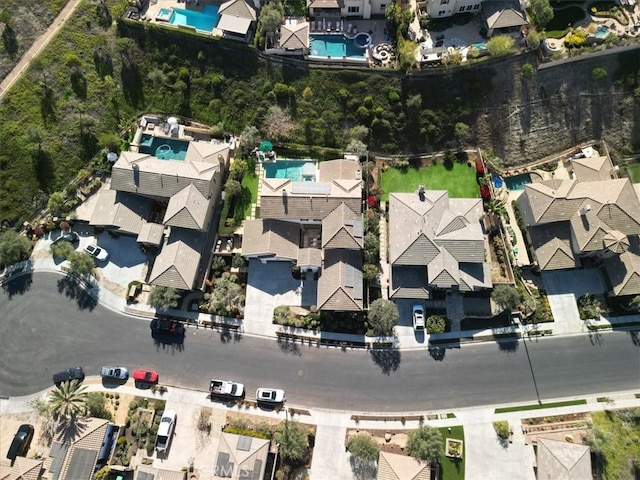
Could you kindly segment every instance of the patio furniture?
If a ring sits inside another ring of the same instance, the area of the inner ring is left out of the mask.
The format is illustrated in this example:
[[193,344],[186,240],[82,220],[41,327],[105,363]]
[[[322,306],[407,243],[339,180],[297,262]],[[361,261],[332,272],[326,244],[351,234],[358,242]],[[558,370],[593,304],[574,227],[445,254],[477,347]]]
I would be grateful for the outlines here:
[[347,29],[347,34],[349,34],[349,36],[352,32],[353,25],[350,23],[349,22]]

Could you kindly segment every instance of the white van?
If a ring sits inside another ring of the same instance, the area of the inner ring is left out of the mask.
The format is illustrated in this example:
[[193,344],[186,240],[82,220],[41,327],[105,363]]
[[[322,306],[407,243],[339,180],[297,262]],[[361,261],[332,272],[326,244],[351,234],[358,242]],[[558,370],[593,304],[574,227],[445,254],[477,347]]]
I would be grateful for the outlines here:
[[175,425],[176,417],[176,412],[169,410],[165,410],[163,413],[158,430],[156,442],[156,450],[159,452],[166,452],[172,437]]

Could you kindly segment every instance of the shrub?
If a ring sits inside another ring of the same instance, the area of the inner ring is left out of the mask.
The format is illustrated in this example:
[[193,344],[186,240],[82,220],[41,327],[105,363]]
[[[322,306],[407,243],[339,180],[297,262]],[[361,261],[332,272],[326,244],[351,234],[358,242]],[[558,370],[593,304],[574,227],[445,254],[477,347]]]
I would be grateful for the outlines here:
[[270,439],[272,435],[257,431],[248,428],[244,428],[231,426],[224,427],[224,432],[238,435],[242,435],[257,438],[266,439]]
[[496,433],[499,438],[507,440],[510,435],[510,429],[509,425],[507,421],[495,421],[497,422],[493,422],[493,426]]
[[580,297],[577,302],[578,306],[579,313],[582,320],[593,319],[599,318],[602,311],[600,302],[597,297],[591,294],[587,294]]
[[426,323],[427,333],[432,334],[436,334],[445,332],[446,326],[445,319],[438,315],[432,315],[427,318]]

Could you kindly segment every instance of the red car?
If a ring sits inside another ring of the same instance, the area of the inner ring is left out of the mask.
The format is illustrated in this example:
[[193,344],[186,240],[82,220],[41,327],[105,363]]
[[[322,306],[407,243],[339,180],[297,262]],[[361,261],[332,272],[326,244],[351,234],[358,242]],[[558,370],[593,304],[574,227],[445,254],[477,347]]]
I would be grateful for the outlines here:
[[140,369],[133,372],[133,377],[134,381],[139,382],[154,384],[158,382],[159,376],[157,372],[149,370],[144,370]]

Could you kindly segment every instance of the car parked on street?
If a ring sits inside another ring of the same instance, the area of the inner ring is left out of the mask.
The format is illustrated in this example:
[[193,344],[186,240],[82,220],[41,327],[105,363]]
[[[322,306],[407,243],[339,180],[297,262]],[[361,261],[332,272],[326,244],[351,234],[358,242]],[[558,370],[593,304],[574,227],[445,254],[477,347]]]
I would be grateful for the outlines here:
[[128,371],[125,367],[103,366],[101,369],[100,374],[102,378],[108,379],[123,380],[127,380],[129,375]]
[[159,377],[158,372],[150,370],[138,369],[133,372],[133,377],[134,381],[142,383],[153,384],[157,384]]
[[424,311],[422,305],[415,305],[412,307],[413,325],[414,331],[424,331],[425,327]]
[[175,320],[154,318],[151,322],[150,325],[153,334],[161,333],[165,333],[171,335],[180,336],[184,336],[185,332],[185,326],[180,322]]
[[65,371],[57,373],[53,375],[53,382],[56,386],[60,386],[63,382],[68,381],[77,380],[80,382],[84,381],[85,375],[83,370],[81,366],[76,366],[70,368]]
[[172,437],[175,425],[176,417],[176,412],[171,410],[165,410],[162,415],[158,429],[158,432],[156,442],[156,450],[159,452],[166,452]]
[[22,424],[19,428],[15,435],[7,453],[7,459],[10,459],[12,466],[17,456],[25,456],[28,452],[34,433],[34,427],[29,424]]
[[269,403],[273,404],[284,403],[285,399],[285,393],[282,389],[268,388],[262,387],[257,389],[256,394],[256,401],[259,403]]
[[103,248],[93,244],[89,244],[85,246],[84,251],[93,257],[100,261],[106,261],[109,256],[108,252]]

